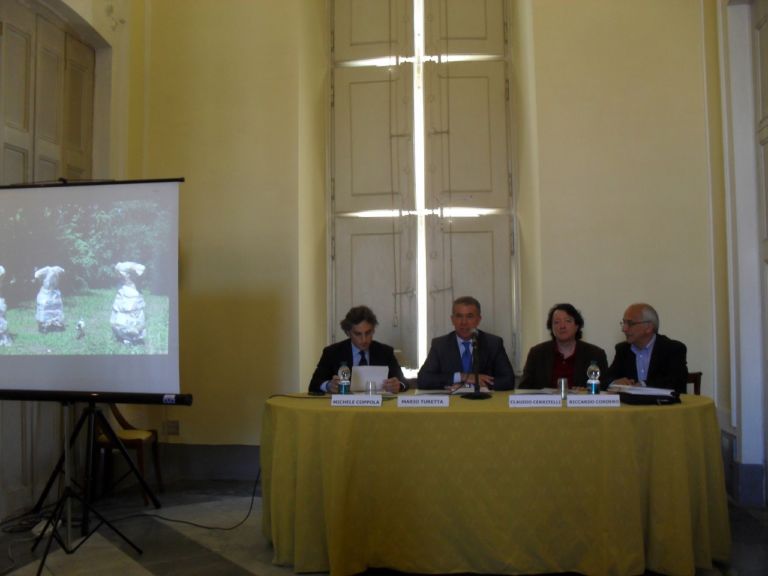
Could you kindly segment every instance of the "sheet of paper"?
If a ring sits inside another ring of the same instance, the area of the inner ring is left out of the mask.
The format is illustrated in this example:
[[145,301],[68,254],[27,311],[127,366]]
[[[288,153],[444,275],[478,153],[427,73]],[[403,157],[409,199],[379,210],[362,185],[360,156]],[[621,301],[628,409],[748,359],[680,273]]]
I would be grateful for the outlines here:
[[381,366],[370,365],[366,366],[354,366],[352,369],[351,392],[361,392],[365,391],[365,383],[369,381],[373,381],[377,382],[380,392],[384,382],[388,376],[388,366]]

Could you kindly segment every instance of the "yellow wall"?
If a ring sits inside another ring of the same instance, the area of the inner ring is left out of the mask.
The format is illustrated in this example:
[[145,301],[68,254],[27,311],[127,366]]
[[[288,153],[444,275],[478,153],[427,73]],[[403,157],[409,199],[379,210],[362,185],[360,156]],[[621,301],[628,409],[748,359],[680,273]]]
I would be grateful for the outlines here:
[[[299,343],[308,346],[299,318],[300,309],[314,327],[326,311],[305,294],[311,286],[325,302],[324,277],[300,283],[299,265],[321,271],[324,260],[317,261],[317,250],[300,251],[300,239],[324,236],[324,156],[310,151],[324,149],[323,129],[325,86],[315,67],[306,64],[327,59],[322,33],[306,33],[306,1],[258,2],[165,0],[152,2],[149,27],[148,116],[145,176],[160,177],[185,176],[180,209],[181,235],[181,374],[183,391],[195,395],[194,407],[172,411],[181,421],[182,436],[177,439],[185,443],[258,443],[263,402],[271,393],[303,389]],[[306,226],[306,209],[318,206],[311,226]],[[325,29],[324,18],[313,21],[320,31]]]
[[[618,324],[625,307],[633,301],[650,301],[661,314],[661,331],[688,344],[689,369],[704,371],[705,389],[711,387],[715,368],[727,378],[727,337],[723,219],[723,176],[713,163],[720,164],[717,40],[713,34],[715,2],[652,0],[629,2],[597,0],[525,0],[511,3],[513,26],[525,26],[527,36],[514,54],[517,81],[524,83],[517,121],[522,130],[519,190],[525,327],[537,321],[538,331],[524,331],[523,351],[546,336],[544,321],[549,305],[568,300],[582,310],[586,321],[585,338],[606,348],[611,359],[613,344],[623,339]],[[532,292],[541,294],[537,309],[527,306]]]
[[[258,444],[264,399],[273,392],[303,389],[326,337],[326,267],[325,152],[327,124],[327,21],[325,0],[125,0],[114,3],[126,23],[112,30],[100,0],[70,1],[113,44],[111,171],[118,178],[184,177],[180,203],[181,374],[183,391],[196,397],[192,408],[149,408],[150,420],[180,419],[182,435],[164,440],[192,444]],[[689,344],[689,368],[705,371],[705,390],[712,385],[715,370],[726,380],[728,347],[722,181],[717,80],[715,1],[509,0],[512,34],[512,103],[515,114],[516,203],[519,211],[523,352],[546,336],[543,319],[551,303],[569,300],[582,310],[587,322],[585,338],[609,349],[621,338],[618,322],[627,303],[641,299],[655,304],[661,315],[663,332]]]
[[325,336],[326,309],[325,216],[325,158],[327,103],[327,24],[325,0],[282,0],[278,2],[248,2],[232,0],[128,0],[115,2],[113,16],[124,21],[113,28],[101,1],[71,0],[68,4],[97,28],[112,46],[111,118],[111,176],[122,179],[184,177],[180,195],[180,335],[182,392],[195,396],[190,408],[128,408],[133,417],[159,426],[164,419],[179,419],[181,434],[163,441],[196,444],[259,444],[262,407],[269,394],[304,389]]

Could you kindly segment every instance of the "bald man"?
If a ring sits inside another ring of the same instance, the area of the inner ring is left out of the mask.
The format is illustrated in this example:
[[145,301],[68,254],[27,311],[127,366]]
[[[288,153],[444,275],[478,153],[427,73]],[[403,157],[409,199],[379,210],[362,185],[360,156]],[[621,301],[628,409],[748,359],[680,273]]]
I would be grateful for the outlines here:
[[672,389],[682,393],[686,392],[687,371],[686,346],[682,343],[659,334],[659,318],[655,309],[647,303],[636,303],[629,306],[624,313],[621,323],[622,331],[625,336],[625,341],[615,345],[615,356],[607,375],[607,382],[626,385],[645,385],[653,387]]

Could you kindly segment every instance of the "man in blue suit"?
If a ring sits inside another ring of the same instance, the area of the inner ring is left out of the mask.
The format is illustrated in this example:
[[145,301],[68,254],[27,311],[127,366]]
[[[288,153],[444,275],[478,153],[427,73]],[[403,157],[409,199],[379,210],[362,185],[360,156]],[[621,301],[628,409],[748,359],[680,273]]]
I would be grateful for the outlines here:
[[[479,386],[492,390],[514,390],[514,372],[504,347],[502,338],[476,329],[482,320],[480,303],[474,297],[467,296],[456,299],[453,303],[451,319],[454,329],[450,334],[433,339],[427,359],[419,371],[417,381],[418,389],[455,389],[465,384],[475,385],[474,363],[473,354],[477,352]],[[473,338],[477,341],[476,352],[473,344]]]

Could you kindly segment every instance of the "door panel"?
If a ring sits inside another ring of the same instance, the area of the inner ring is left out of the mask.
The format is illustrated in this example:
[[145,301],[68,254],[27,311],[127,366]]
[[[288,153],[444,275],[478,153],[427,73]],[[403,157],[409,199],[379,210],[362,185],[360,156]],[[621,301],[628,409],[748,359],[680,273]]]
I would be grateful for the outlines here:
[[408,364],[414,365],[417,357],[416,324],[416,308],[414,242],[414,219],[398,218],[338,218],[335,226],[336,250],[334,262],[334,276],[336,284],[333,334],[335,342],[346,338],[338,324],[352,306],[367,305],[374,311],[379,322],[376,332],[376,339],[401,350]]
[[2,5],[3,33],[0,37],[2,61],[0,68],[0,110],[2,114],[2,164],[0,164],[0,181],[4,184],[14,184],[28,182],[32,180],[33,116],[34,46],[33,42],[35,23],[35,16],[13,2]]
[[334,190],[335,212],[341,212],[382,209],[407,209],[413,205],[412,194],[408,194],[412,177],[412,125],[407,104],[412,101],[410,75],[412,66],[406,65],[392,71],[382,68],[343,68],[335,70],[335,132],[334,165],[335,181]]
[[502,0],[426,0],[425,5],[427,28],[425,47],[428,54],[504,55],[504,17]]
[[506,110],[504,64],[500,62],[463,62],[446,65],[428,65],[427,72],[426,100],[430,103],[427,120],[427,157],[429,161],[427,168],[428,201],[435,206],[468,206],[507,209],[509,204],[508,161],[505,115]]
[[62,167],[63,97],[64,92],[65,36],[64,32],[43,18],[38,16],[37,21],[36,84],[35,90],[46,98],[37,98],[35,112],[35,157],[34,178],[36,182],[54,180],[63,174]]
[[95,55],[93,49],[70,36],[66,37],[66,64],[64,94],[65,107],[63,148],[64,164],[64,176],[70,179],[86,179],[92,176],[92,139]]
[[412,2],[408,0],[334,0],[334,56],[336,61],[358,60],[410,54],[413,50],[412,45]]
[[482,308],[482,318],[481,329],[503,337],[509,354],[513,344],[511,293],[512,277],[511,234],[511,218],[507,215],[494,215],[474,218],[430,218],[427,238],[429,302],[429,339],[453,330],[450,320],[453,299],[469,295],[478,299]]

